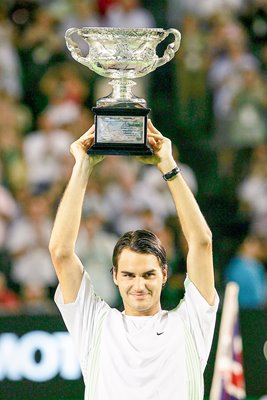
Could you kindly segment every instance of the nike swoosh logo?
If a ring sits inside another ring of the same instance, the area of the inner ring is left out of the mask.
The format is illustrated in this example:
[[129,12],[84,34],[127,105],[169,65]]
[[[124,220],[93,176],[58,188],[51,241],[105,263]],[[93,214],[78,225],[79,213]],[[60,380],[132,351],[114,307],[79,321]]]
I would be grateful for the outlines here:
[[158,336],[163,334],[165,332],[157,332],[157,334]]

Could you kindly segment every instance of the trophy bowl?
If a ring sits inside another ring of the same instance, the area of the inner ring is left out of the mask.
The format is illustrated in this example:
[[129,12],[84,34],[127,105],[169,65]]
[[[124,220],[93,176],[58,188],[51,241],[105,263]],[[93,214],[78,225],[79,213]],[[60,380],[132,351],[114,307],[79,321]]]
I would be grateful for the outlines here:
[[[165,30],[161,28],[141,28],[131,29],[125,28],[86,27],[82,28],[69,28],[65,34],[66,44],[73,58],[101,76],[113,79],[109,82],[113,88],[110,95],[97,100],[96,107],[92,107],[95,115],[95,143],[88,152],[92,154],[144,155],[151,155],[152,151],[146,143],[147,115],[151,109],[146,108],[146,100],[135,96],[130,89],[135,83],[132,79],[143,77],[169,61],[173,58],[180,45],[181,36],[180,32],[172,28]],[[157,56],[156,49],[159,44],[167,38],[171,33],[174,37],[174,41],[167,46],[162,57]],[[78,43],[74,38],[78,37],[87,43],[89,51],[87,55],[83,55]]]
[[[179,31],[172,29],[165,30],[160,28],[139,28],[135,29],[117,28],[97,28],[85,27],[80,29],[72,28],[67,30],[65,36],[67,46],[75,60],[84,65],[103,77],[117,79],[132,79],[144,76],[172,59],[179,48],[181,37]],[[174,42],[169,44],[162,57],[158,57],[156,53],[156,48],[169,34],[173,34],[175,38]],[[72,36],[74,33],[81,37],[88,45],[89,49],[88,55],[84,57],[76,42],[73,41]]]

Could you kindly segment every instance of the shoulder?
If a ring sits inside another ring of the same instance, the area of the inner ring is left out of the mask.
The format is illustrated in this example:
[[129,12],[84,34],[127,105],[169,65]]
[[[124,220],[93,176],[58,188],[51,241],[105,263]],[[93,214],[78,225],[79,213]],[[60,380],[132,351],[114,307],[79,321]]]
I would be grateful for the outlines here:
[[208,314],[216,313],[218,308],[219,302],[219,297],[216,291],[215,293],[215,297],[213,305],[210,305],[202,295],[192,281],[187,276],[184,282],[185,292],[184,298],[180,302],[176,308],[172,311],[182,315],[183,315],[186,309],[187,313],[190,308],[197,314],[203,314],[210,313]]
[[82,279],[78,293],[76,298],[74,302],[66,304],[64,303],[63,296],[61,290],[60,285],[57,287],[54,298],[57,305],[61,312],[65,309],[66,310],[76,309],[80,309],[83,314],[89,311],[89,309],[92,314],[96,314],[101,308],[102,310],[106,309],[106,310],[110,308],[108,304],[101,298],[95,294],[93,286],[88,273],[84,270]]

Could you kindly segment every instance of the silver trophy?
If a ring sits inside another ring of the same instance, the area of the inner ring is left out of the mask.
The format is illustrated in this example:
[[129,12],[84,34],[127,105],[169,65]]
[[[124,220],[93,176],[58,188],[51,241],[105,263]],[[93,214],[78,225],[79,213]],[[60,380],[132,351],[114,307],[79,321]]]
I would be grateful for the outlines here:
[[[132,86],[136,84],[132,79],[142,77],[153,71],[158,67],[163,65],[173,58],[180,45],[181,33],[175,29],[166,30],[159,28],[153,29],[101,28],[85,27],[80,29],[76,28],[71,28],[66,31],[65,37],[67,46],[73,58],[101,76],[112,79],[109,83],[113,89],[110,95],[99,99],[93,109],[95,117],[95,143],[89,150],[89,154],[144,155],[151,155],[153,150],[146,144],[147,129],[147,116],[150,110],[147,106],[146,100],[135,96],[132,92]],[[174,37],[174,42],[168,45],[162,57],[158,57],[156,53],[157,45],[165,39],[171,33]],[[77,35],[87,43],[89,48],[88,54],[84,57],[80,47],[75,39]]]

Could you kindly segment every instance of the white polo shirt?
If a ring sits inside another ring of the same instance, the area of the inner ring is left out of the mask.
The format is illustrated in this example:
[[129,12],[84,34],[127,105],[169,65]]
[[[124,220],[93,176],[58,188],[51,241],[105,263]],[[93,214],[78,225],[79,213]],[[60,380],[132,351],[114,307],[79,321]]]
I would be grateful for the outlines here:
[[74,303],[64,304],[59,285],[55,295],[55,300],[74,343],[78,355],[85,384],[85,400],[173,400],[177,399],[198,400],[203,399],[204,394],[203,375],[211,347],[219,299],[217,295],[214,306],[209,305],[190,280],[186,277],[185,286],[186,291],[184,298],[173,311],[160,311],[152,316],[128,316],[112,308],[95,294],[88,275],[85,271],[77,298]]

